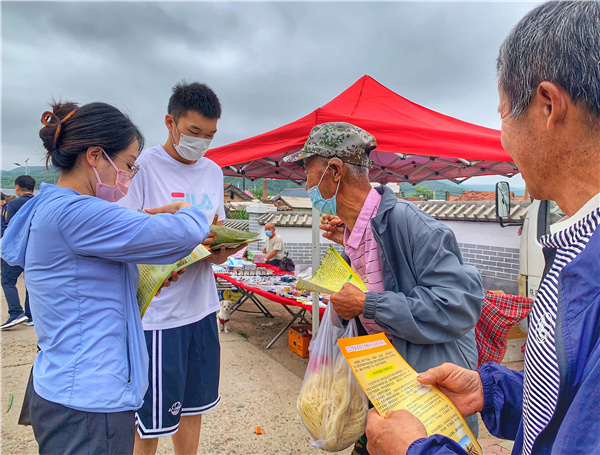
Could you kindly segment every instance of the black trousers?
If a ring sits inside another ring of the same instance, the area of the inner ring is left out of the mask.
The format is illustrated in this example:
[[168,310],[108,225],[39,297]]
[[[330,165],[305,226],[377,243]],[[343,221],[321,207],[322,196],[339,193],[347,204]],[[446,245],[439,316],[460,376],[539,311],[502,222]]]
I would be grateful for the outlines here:
[[281,260],[279,259],[273,259],[265,263],[278,267],[280,266]]
[[65,455],[86,454],[132,454],[135,440],[135,411],[128,411],[109,413],[102,413],[78,411],[46,400],[38,395],[34,390],[29,390],[33,392],[30,399],[31,422],[39,449],[39,454]]

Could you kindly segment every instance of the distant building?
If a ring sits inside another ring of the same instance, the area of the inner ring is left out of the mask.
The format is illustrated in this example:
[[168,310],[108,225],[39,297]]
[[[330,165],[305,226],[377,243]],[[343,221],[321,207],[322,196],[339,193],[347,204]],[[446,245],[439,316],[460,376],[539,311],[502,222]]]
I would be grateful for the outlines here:
[[251,201],[254,199],[252,195],[245,192],[239,188],[232,184],[228,183],[224,183],[224,203],[231,202],[236,202]]
[[[459,196],[451,196],[447,195],[446,200],[449,201],[495,201],[496,194],[495,191],[476,191],[466,190]],[[524,200],[526,201],[531,200],[526,196],[516,196],[512,190],[510,193],[510,200]]]
[[256,201],[251,194],[248,194],[239,188],[232,184],[224,183],[224,205],[226,217],[229,217],[231,213],[240,210],[245,210],[248,206],[256,203]]
[[298,188],[288,188],[284,189],[279,193],[271,198],[272,201],[276,201],[280,199],[282,197],[302,197],[309,198],[307,191],[302,187]]
[[271,199],[279,211],[312,211],[312,204],[307,192],[304,188],[288,188],[283,190],[272,198]]

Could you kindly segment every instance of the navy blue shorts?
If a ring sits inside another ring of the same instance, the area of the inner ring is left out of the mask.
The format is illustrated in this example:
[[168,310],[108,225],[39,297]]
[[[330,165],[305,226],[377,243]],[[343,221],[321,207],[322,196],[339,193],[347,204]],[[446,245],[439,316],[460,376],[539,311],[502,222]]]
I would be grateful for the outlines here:
[[200,321],[184,326],[171,329],[161,330],[145,331],[146,342],[149,354],[149,386],[144,398],[144,403],[135,416],[140,438],[154,438],[174,434],[178,429],[180,416],[203,414],[217,406],[220,400],[219,390],[220,350],[215,314],[210,314]]

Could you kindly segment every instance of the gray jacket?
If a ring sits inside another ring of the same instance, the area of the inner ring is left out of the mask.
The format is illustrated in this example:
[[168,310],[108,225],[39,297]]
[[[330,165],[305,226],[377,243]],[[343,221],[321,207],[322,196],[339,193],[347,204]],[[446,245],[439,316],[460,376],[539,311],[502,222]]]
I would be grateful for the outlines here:
[[362,316],[371,319],[393,335],[393,345],[409,364],[419,373],[448,361],[470,369],[476,369],[478,357],[475,336],[475,326],[480,316],[484,295],[481,278],[476,268],[464,264],[455,236],[451,229],[426,214],[411,203],[397,198],[393,191],[386,186],[378,189],[383,196],[376,215],[371,221],[372,230],[378,244],[385,291],[381,293],[367,292]]

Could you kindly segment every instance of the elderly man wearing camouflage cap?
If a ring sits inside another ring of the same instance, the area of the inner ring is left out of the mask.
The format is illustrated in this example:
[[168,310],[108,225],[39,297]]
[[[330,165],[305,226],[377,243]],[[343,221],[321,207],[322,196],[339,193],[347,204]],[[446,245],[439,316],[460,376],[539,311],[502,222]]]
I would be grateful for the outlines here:
[[[339,292],[333,294],[330,301],[339,315],[346,319],[359,318],[362,333],[389,332],[395,347],[413,368],[420,372],[449,361],[467,368],[476,369],[478,359],[474,330],[479,317],[484,296],[481,278],[476,269],[464,264],[453,232],[446,226],[427,215],[410,202],[402,200],[388,187],[372,188],[367,174],[372,164],[368,153],[377,146],[375,138],[363,129],[347,123],[325,123],[313,128],[302,150],[288,157],[287,161],[301,161],[307,176],[306,187],[314,206],[324,214],[320,226],[325,232],[323,236],[342,245],[352,267],[361,277],[370,292],[364,293],[348,282]],[[477,432],[477,420],[472,418],[468,423]],[[356,453],[366,453],[360,442],[356,446]]]

